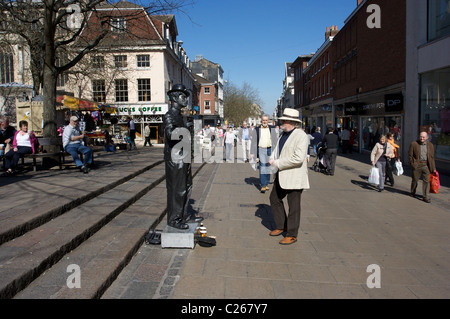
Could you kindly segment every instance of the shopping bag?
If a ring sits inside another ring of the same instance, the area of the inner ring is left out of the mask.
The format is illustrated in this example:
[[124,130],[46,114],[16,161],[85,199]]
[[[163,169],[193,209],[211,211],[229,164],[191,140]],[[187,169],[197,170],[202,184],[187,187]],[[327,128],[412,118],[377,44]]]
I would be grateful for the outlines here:
[[368,181],[370,184],[379,185],[379,169],[377,167],[373,166],[370,171],[370,172],[369,176]]
[[396,161],[395,164],[395,174],[398,176],[403,175],[404,172],[401,161]]
[[439,178],[439,174],[436,170],[434,173],[430,174],[430,193],[439,194],[440,182]]

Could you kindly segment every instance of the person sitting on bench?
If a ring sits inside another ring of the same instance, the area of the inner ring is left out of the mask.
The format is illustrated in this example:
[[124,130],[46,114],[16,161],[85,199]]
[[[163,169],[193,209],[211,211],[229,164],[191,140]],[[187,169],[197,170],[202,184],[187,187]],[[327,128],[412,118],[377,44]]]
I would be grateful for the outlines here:
[[[63,135],[63,146],[65,151],[71,155],[76,165],[83,173],[87,174],[89,171],[89,165],[92,165],[93,152],[91,148],[84,145],[83,140],[85,135],[80,132],[78,125],[79,119],[75,116],[70,117],[70,123],[65,127]],[[84,163],[79,159],[78,152],[82,153],[84,157]]]
[[38,149],[38,141],[33,131],[28,131],[28,121],[20,121],[19,124],[20,130],[15,133],[13,141],[13,148],[9,152],[5,154],[5,166],[6,172],[1,175],[4,176],[10,176],[15,173],[15,169],[21,156],[28,154],[34,154]]

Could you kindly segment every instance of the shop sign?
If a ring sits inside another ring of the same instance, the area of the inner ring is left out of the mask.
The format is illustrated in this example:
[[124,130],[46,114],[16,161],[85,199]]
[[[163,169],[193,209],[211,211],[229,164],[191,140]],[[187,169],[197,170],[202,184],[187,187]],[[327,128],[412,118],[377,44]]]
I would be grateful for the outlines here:
[[347,103],[344,108],[345,112],[345,115],[358,115],[359,113],[360,105],[356,103]]
[[155,105],[151,106],[118,106],[118,115],[150,115],[159,115],[167,113],[168,109],[168,105]]
[[388,112],[399,112],[403,111],[404,99],[403,95],[404,94],[400,93],[399,94],[395,94],[385,95],[385,111]]

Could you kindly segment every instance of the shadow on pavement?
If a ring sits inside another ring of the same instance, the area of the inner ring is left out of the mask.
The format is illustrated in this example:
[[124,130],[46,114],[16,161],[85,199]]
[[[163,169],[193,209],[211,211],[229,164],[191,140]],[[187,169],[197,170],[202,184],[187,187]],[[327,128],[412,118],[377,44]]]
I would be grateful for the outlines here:
[[250,178],[245,178],[245,183],[249,185],[253,185],[255,188],[259,190],[260,184],[260,179],[255,177],[248,177]]
[[261,218],[261,224],[269,230],[272,231],[276,229],[275,221],[274,221],[271,208],[269,205],[264,204],[260,204],[256,206],[259,207],[255,213],[255,216]]

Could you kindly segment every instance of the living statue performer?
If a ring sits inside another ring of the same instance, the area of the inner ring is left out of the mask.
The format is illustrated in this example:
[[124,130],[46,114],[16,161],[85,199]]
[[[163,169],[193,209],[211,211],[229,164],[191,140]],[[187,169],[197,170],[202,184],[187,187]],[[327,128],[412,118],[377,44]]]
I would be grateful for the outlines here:
[[[182,113],[182,109],[188,106],[189,91],[181,84],[177,84],[167,93],[170,101],[169,111],[164,115],[164,132],[165,144],[164,153],[166,176],[167,200],[167,224],[172,227],[179,229],[189,229],[188,222],[199,222],[204,218],[194,216],[187,211],[192,189],[192,178],[190,149],[191,147],[189,127],[193,123],[185,123]],[[179,146],[184,144],[184,148]]]

